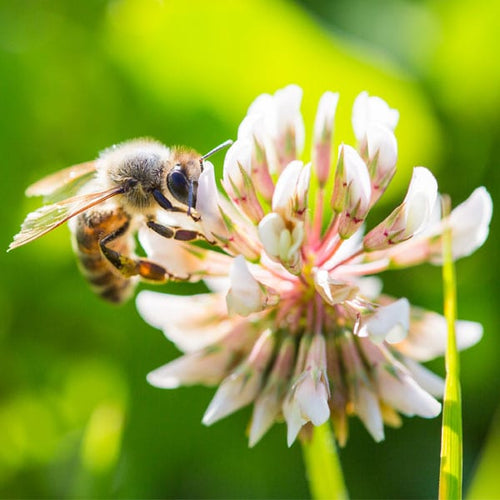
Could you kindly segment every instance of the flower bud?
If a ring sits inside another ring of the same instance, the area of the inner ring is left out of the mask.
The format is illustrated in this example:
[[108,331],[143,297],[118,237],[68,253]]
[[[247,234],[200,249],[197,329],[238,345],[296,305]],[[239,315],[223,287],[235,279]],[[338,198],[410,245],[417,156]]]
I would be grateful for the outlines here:
[[331,158],[332,140],[335,114],[339,97],[339,93],[328,92],[324,93],[320,99],[314,125],[314,131],[313,162],[320,186],[323,187],[327,181],[329,176],[331,165]]
[[399,121],[399,113],[396,109],[391,109],[387,103],[381,98],[375,96],[371,96],[365,91],[358,95],[353,105],[352,118],[352,124],[356,138],[361,147],[362,152],[366,146],[366,136],[369,126],[374,123],[377,123],[387,127],[393,131]]

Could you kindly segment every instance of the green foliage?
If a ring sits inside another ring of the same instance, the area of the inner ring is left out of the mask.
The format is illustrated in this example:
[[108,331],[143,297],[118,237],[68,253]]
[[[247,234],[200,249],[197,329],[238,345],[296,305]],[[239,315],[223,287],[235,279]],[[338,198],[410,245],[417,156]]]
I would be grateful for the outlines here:
[[[131,0],[70,2],[0,1],[0,77],[1,245],[5,250],[27,212],[36,208],[38,201],[24,198],[24,187],[47,173],[92,158],[106,146],[134,137],[151,136],[170,144],[187,144],[203,152],[237,134],[238,124],[255,95],[295,82],[304,88],[304,117],[310,134],[318,98],[327,89],[341,92],[334,143],[351,142],[350,111],[353,99],[362,89],[383,97],[402,114],[397,130],[400,154],[399,171],[378,215],[401,199],[413,165],[424,164],[438,174],[441,190],[451,193],[455,204],[463,200],[477,184],[485,184],[492,193],[498,192],[499,125],[498,104],[499,75],[495,57],[497,2],[485,0],[477,7],[469,1],[431,3],[388,0],[375,7],[360,0],[321,2],[263,1],[230,2]],[[207,429],[199,422],[214,390],[199,387],[165,392],[146,385],[145,374],[178,355],[175,348],[139,318],[132,303],[116,309],[94,297],[77,271],[66,228],[62,228],[8,255],[0,252],[0,496],[12,498],[56,497],[199,498],[232,497],[303,498],[309,495],[297,445],[287,450],[284,426],[275,426],[255,449],[248,450],[244,431],[247,409]],[[459,317],[480,321],[486,326],[484,342],[462,356],[465,463],[465,487],[471,480],[472,465],[483,443],[484,431],[498,402],[500,340],[492,325],[498,324],[497,282],[498,231],[494,220],[490,241],[474,258],[457,265]],[[406,418],[402,429],[387,432],[386,442],[376,445],[356,421],[341,460],[352,497],[392,498],[431,497],[437,490],[439,463],[439,422]],[[426,267],[414,271],[386,273],[385,291],[434,310],[441,310],[439,269]],[[160,288],[185,294],[183,286],[169,285]],[[219,173],[222,166],[220,156],[213,158]]]

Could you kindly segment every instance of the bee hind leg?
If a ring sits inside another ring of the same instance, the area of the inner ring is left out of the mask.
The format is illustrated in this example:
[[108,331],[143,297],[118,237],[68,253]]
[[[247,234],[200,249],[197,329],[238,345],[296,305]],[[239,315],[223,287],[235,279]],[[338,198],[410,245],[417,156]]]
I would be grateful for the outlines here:
[[113,232],[103,238],[98,242],[102,253],[107,260],[125,277],[139,276],[147,280],[159,283],[165,282],[168,280],[188,280],[189,276],[180,277],[173,274],[168,271],[162,266],[149,260],[141,258],[134,258],[118,252],[110,248],[109,244],[116,239],[125,234],[129,227],[129,221]]

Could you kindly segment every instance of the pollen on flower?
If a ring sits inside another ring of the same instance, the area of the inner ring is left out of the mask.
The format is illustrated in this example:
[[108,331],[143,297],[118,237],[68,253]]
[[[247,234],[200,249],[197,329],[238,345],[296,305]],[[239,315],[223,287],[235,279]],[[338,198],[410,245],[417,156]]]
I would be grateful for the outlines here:
[[[400,114],[381,99],[363,92],[354,102],[352,119],[357,145],[341,144],[336,159],[332,149],[335,113],[340,96],[329,91],[321,98],[315,123],[311,163],[299,160],[304,142],[304,127],[300,109],[302,90],[293,84],[272,94],[258,96],[238,129],[238,138],[227,152],[220,191],[217,187],[212,164],[207,162],[199,180],[196,208],[202,219],[195,224],[213,246],[204,248],[190,243],[167,241],[147,230],[139,235],[148,254],[176,275],[205,280],[211,293],[191,296],[171,296],[147,291],[138,295],[138,309],[146,320],[163,331],[185,354],[148,375],[151,384],[165,388],[194,384],[219,385],[202,421],[208,426],[244,406],[254,404],[249,430],[249,446],[255,445],[276,421],[286,420],[288,445],[292,444],[306,424],[319,425],[331,419],[339,444],[347,443],[350,416],[357,416],[376,441],[384,440],[384,425],[401,426],[401,415],[432,418],[440,413],[443,381],[418,363],[445,353],[446,323],[440,315],[413,307],[406,298],[397,299],[381,294],[380,280],[373,276],[391,267],[403,267],[424,262],[441,263],[440,237],[447,223],[452,227],[454,258],[469,255],[486,240],[491,214],[491,198],[484,188],[480,188],[445,221],[440,214],[436,179],[425,167],[416,167],[405,199],[391,214],[365,234],[364,222],[370,210],[383,193],[396,171],[397,143],[394,132]],[[483,335],[481,325],[471,322],[457,322],[458,345],[463,348],[473,345]],[[315,200],[308,199],[314,182]]]

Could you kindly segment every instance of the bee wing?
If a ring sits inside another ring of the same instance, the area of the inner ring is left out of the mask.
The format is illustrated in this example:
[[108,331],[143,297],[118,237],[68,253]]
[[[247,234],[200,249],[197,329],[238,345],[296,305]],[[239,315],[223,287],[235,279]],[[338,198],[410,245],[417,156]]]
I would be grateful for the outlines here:
[[77,196],[49,205],[44,206],[35,211],[28,214],[21,227],[21,230],[14,238],[7,251],[9,251],[32,241],[51,231],[71,218],[108,199],[122,192],[122,188],[118,187],[114,187],[105,191]]
[[94,160],[92,161],[71,166],[43,178],[27,188],[26,193],[27,196],[44,196],[45,201],[49,201],[53,203],[66,199],[77,194],[80,188],[94,176],[96,169]]

